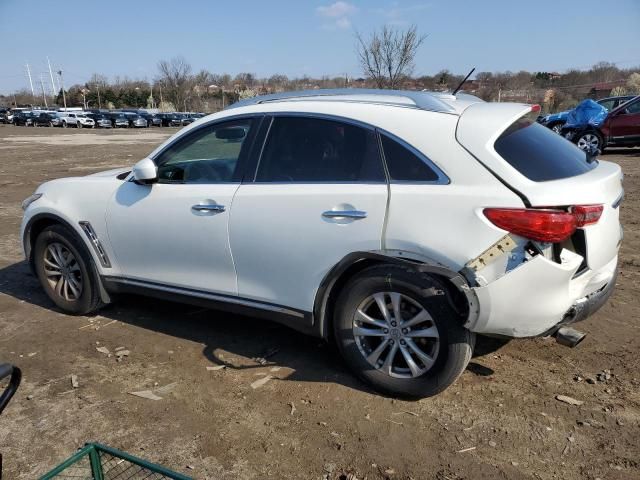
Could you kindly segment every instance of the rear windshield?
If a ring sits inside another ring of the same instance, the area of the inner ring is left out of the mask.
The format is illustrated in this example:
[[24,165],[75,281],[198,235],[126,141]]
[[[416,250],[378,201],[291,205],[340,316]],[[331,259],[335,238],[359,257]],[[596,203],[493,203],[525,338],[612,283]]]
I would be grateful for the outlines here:
[[588,162],[586,153],[570,142],[551,130],[539,124],[529,117],[523,117],[510,126],[496,141],[494,146],[499,155],[523,175],[531,180],[540,182],[561,179],[576,176],[587,172],[596,167],[597,161]]

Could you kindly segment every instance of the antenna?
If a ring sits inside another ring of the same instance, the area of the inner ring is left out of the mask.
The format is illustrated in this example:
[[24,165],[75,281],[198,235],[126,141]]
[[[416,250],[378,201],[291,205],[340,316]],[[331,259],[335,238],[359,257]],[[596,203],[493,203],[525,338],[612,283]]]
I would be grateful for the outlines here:
[[475,68],[474,66],[471,70],[462,81],[456,88],[452,93],[452,95],[456,95],[457,92],[461,89],[464,84],[472,74],[475,70]]

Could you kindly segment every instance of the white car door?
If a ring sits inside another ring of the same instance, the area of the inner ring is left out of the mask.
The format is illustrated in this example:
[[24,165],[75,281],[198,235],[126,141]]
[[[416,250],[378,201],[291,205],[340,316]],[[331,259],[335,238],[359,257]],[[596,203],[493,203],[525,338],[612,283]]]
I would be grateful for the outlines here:
[[334,265],[350,252],[380,249],[387,202],[387,186],[375,130],[346,122],[321,118],[277,115],[273,118],[253,182],[242,184],[235,196],[230,223],[230,241],[238,278],[239,296],[308,311],[312,310],[316,291],[323,278]]
[[252,124],[258,121],[247,118],[205,125],[178,139],[154,158],[158,169],[158,181],[151,185],[139,185],[132,181],[126,182],[118,189],[111,202],[107,214],[109,238],[123,277],[151,283],[233,295],[237,294],[236,276],[228,240],[228,226],[231,203],[240,181],[253,134]]

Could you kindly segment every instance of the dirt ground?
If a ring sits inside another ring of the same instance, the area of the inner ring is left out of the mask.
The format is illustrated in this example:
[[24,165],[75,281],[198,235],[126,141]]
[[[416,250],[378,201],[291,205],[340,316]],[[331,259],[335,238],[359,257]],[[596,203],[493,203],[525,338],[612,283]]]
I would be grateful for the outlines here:
[[[551,339],[513,341],[505,345],[481,339],[472,363],[456,384],[437,397],[410,403],[380,396],[352,377],[332,350],[319,341],[265,321],[131,296],[91,317],[70,317],[54,309],[23,260],[19,243],[20,203],[42,182],[54,178],[79,175],[135,163],[175,129],[152,129],[141,131],[67,131],[60,129],[1,126],[0,131],[0,361],[19,364],[24,374],[23,385],[0,419],[0,445],[7,479],[33,479],[61,462],[87,441],[99,441],[200,479],[326,478],[389,479],[640,479],[640,149],[606,153],[603,159],[620,163],[625,173],[626,197],[621,210],[625,229],[616,294],[600,312],[579,327],[590,335],[575,350],[560,346]],[[162,400],[150,400],[129,395],[130,391],[153,390]],[[559,393],[584,401],[581,406],[571,406],[554,399]],[[113,354],[118,346],[130,351],[119,363]],[[80,387],[72,389],[71,376],[76,375]],[[112,355],[101,354],[96,347],[107,347]],[[272,377],[256,389],[251,383]],[[253,358],[269,356],[264,366]],[[225,369],[206,369],[226,363]],[[610,369],[610,378],[600,374]]]

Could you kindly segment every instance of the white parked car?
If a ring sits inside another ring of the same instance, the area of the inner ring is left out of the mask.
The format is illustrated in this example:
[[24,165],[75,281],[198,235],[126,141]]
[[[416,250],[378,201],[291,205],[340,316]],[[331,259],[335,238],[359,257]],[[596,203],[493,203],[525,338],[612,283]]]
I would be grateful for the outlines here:
[[83,113],[67,113],[65,112],[62,118],[62,127],[65,128],[69,127],[84,128],[95,128],[95,123],[93,119],[88,117]]
[[592,159],[568,141],[535,122],[536,106],[510,103],[486,103],[472,96],[400,91],[337,90],[287,93],[254,98],[199,120],[176,134],[132,168],[46,182],[26,201],[22,232],[25,253],[49,297],[66,313],[87,314],[110,302],[113,292],[132,292],[196,303],[276,320],[304,332],[335,342],[350,368],[381,392],[416,397],[437,394],[455,381],[471,359],[476,333],[509,337],[545,336],[594,312],[609,296],[615,283],[618,249],[622,238],[618,207],[622,199],[621,170],[616,164]]

